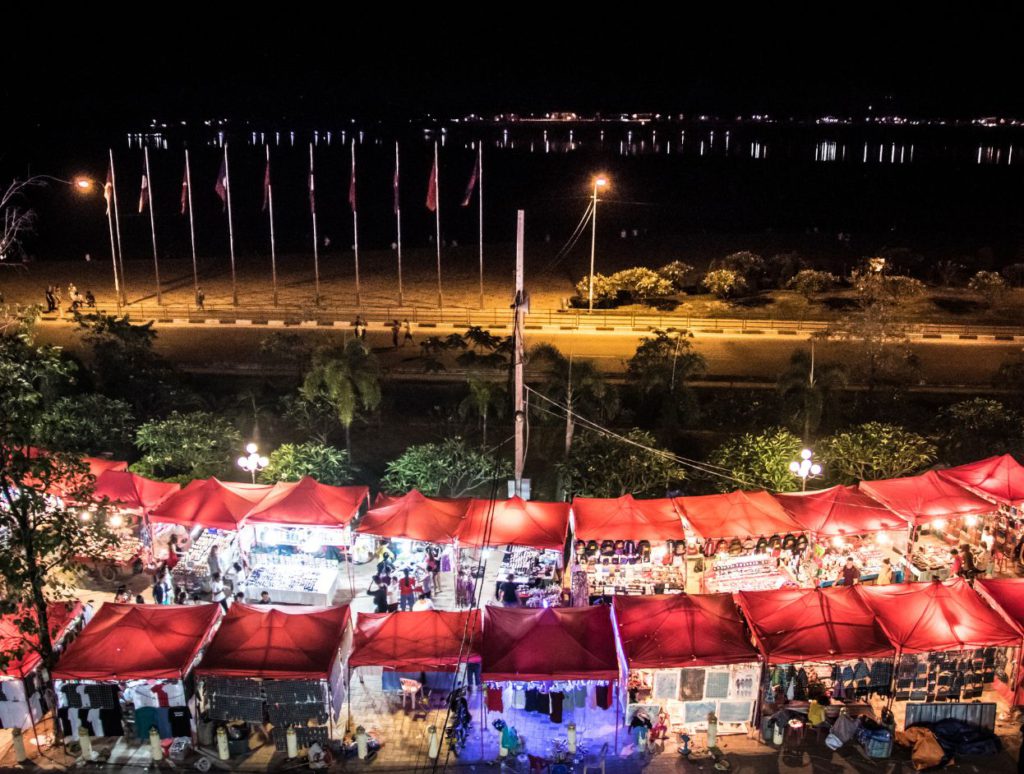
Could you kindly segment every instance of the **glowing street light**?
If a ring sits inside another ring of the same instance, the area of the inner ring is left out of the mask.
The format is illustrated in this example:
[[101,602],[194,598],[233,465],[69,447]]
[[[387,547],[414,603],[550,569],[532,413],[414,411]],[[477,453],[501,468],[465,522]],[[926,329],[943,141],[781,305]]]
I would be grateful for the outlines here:
[[593,289],[595,262],[596,230],[597,195],[598,189],[607,187],[609,182],[606,176],[602,175],[598,175],[593,179],[592,210],[592,232],[588,294],[588,312],[593,312]]
[[801,452],[801,457],[800,461],[792,461],[789,465],[790,472],[802,479],[802,489],[806,491],[806,484],[807,478],[819,476],[822,472],[822,467],[817,463],[812,462],[813,452],[809,449],[803,449]]
[[251,474],[253,484],[256,484],[256,473],[267,467],[269,461],[267,457],[259,455],[256,443],[249,443],[246,447],[247,456],[240,456],[237,461],[238,466]]

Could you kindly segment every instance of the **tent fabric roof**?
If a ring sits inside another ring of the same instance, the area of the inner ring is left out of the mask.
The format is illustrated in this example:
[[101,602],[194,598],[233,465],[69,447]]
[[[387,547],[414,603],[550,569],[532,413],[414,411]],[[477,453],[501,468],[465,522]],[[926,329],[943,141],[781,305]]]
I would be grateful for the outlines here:
[[340,650],[350,618],[349,606],[321,607],[264,605],[256,606],[237,603],[230,608],[196,670],[196,674],[274,679],[328,679]]
[[817,659],[836,660],[865,657],[893,657],[895,649],[872,611],[855,592],[858,587],[838,587],[831,589],[786,588],[766,591],[737,592],[736,598],[751,628],[759,648],[767,660],[775,664]]
[[656,669],[729,664],[756,661],[759,656],[746,633],[745,625],[730,594],[710,594],[700,595],[672,594],[653,596],[616,596],[613,601],[614,615],[627,665],[633,669]]
[[619,673],[614,633],[609,608],[604,606],[580,608],[552,608],[532,609],[489,606],[485,617],[482,662],[483,679],[498,681],[615,680]]
[[[506,500],[473,499],[459,528],[457,536],[461,545],[468,547],[504,546],[509,544],[544,549],[563,549],[567,535],[570,505],[564,502],[525,501],[517,496]],[[493,517],[489,534],[487,528],[493,502]]]
[[118,604],[108,602],[101,606],[87,626],[60,658],[52,674],[55,679],[122,681],[134,679],[182,679],[220,616],[220,605],[214,603],[190,606]]
[[[13,613],[0,617],[0,652],[8,654],[21,650],[23,654],[19,657],[11,657],[5,669],[0,670],[0,675],[23,678],[35,670],[41,662],[41,657],[37,650],[38,644],[38,636],[24,633],[17,623],[18,619],[28,617],[35,621],[37,617],[33,608],[23,614]],[[52,602],[47,605],[47,615],[52,642],[56,644],[62,640],[71,624],[83,611],[83,604],[77,602]]]
[[127,471],[128,465],[127,461],[120,461],[94,457],[85,457],[84,462],[88,465],[90,473],[97,478],[104,473],[108,471]]
[[1024,467],[1009,454],[1005,454],[943,470],[937,471],[939,476],[969,490],[983,498],[1005,505],[1018,506],[1024,504]]
[[459,526],[470,504],[470,498],[453,499],[428,497],[414,489],[406,494],[396,497],[378,497],[375,507],[364,514],[356,528],[356,532],[391,538],[404,538],[433,543],[452,543],[455,537]]
[[1024,635],[1024,578],[1009,578],[1007,579],[978,579],[975,583],[975,589],[980,595],[991,603],[996,609],[1004,614],[1004,618],[1010,621]]
[[836,537],[868,534],[880,531],[903,530],[907,529],[907,521],[873,499],[856,487],[841,485],[822,490],[798,493],[776,494],[775,498],[796,521],[807,531],[822,537]]
[[617,498],[574,498],[572,505],[576,538],[584,540],[623,539],[657,541],[682,540],[686,537],[680,513],[671,498],[650,499],[636,499],[630,493]]
[[980,515],[992,512],[994,508],[991,504],[954,483],[943,478],[934,471],[928,471],[923,475],[859,483],[859,489],[914,525],[918,525],[940,518],[957,518],[970,515]]
[[[351,668],[363,666],[382,666],[399,671],[451,671],[461,662],[480,662],[480,611],[428,611],[369,614],[359,613],[349,664]],[[463,647],[463,638],[467,633],[471,636],[468,647]]]
[[876,586],[859,586],[853,587],[873,611],[891,641],[904,653],[937,652],[981,647],[1020,645],[1021,636],[978,596],[961,577],[944,581]]
[[297,482],[277,482],[264,497],[255,504],[246,516],[246,523],[268,523],[305,526],[344,527],[356,516],[363,501],[367,499],[369,490],[367,486],[332,486],[320,483],[308,475]]
[[273,485],[258,485],[223,482],[212,476],[211,478],[192,481],[180,491],[170,496],[151,513],[152,520],[179,524],[189,527],[198,525],[220,529],[236,530],[243,524],[249,511],[273,489]]
[[730,493],[676,498],[676,502],[694,531],[702,538],[751,538],[803,531],[803,527],[787,513],[775,498],[765,491],[743,491],[737,490]]
[[111,502],[127,508],[150,511],[168,497],[181,489],[180,484],[152,480],[128,471],[108,470],[97,477],[94,492],[95,499],[108,498]]

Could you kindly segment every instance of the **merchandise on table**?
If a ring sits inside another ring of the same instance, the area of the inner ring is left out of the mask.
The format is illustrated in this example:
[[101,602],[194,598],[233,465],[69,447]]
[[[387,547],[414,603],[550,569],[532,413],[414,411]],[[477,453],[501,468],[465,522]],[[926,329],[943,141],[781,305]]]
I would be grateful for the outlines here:
[[590,564],[586,568],[589,591],[591,595],[638,594],[659,594],[674,590],[682,591],[684,587],[684,577],[679,566],[649,563],[627,564],[602,564]]
[[213,546],[217,545],[221,567],[230,568],[238,559],[236,532],[210,530],[204,531],[195,537],[187,552],[182,556],[172,572],[173,585],[183,588],[190,594],[202,593],[210,578],[208,559]]
[[753,554],[744,556],[722,557],[716,559],[712,568],[707,572],[704,581],[708,591],[730,593],[740,591],[774,590],[793,583],[791,575],[779,566],[778,560],[767,554]]
[[512,573],[517,578],[536,580],[554,580],[559,563],[559,553],[554,551],[542,551],[526,547],[514,546],[508,546],[504,552],[499,576],[503,578]]
[[332,604],[338,581],[338,573],[336,567],[329,569],[309,568],[294,564],[281,564],[277,565],[265,565],[254,569],[247,579],[245,589],[246,599],[250,601],[258,601],[262,591],[267,590],[273,603],[327,606]]

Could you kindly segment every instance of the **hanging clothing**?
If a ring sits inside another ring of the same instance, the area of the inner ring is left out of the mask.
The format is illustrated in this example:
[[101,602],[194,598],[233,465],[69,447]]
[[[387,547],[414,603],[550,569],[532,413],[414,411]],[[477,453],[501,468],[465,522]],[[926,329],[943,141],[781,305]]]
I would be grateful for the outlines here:
[[597,707],[601,709],[607,709],[611,706],[612,700],[612,684],[599,684],[595,690]]
[[487,711],[492,712],[504,712],[502,690],[498,688],[488,688],[487,690],[486,703]]
[[550,700],[550,718],[553,723],[561,723],[563,715],[563,707],[564,695],[560,692],[553,692],[549,694]]

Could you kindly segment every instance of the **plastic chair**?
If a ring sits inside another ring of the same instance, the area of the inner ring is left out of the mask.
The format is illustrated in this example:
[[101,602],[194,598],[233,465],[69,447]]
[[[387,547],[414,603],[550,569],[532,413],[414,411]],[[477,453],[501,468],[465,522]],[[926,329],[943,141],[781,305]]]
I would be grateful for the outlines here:
[[405,708],[407,698],[409,701],[410,709],[415,710],[418,704],[418,700],[421,700],[423,695],[422,688],[422,684],[418,681],[406,678],[400,678],[402,701],[402,707]]
[[585,758],[583,763],[582,774],[585,774],[592,769],[599,769],[601,774],[605,774],[606,757],[608,752],[609,746],[607,742],[602,745],[599,752],[595,754],[588,754]]

